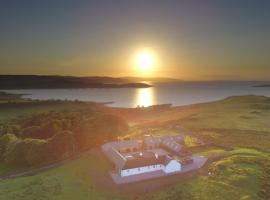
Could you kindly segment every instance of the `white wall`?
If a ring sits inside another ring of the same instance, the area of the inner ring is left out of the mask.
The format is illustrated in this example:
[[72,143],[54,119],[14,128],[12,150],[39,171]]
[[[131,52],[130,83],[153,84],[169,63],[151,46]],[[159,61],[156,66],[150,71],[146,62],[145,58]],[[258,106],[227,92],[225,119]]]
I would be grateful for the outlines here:
[[144,166],[144,167],[121,170],[120,173],[120,174],[122,177],[139,174],[156,171],[161,170],[162,170],[166,173],[170,173],[177,172],[181,171],[181,165],[178,161],[174,160],[171,160],[166,166],[158,164],[159,165]]
[[139,174],[150,172],[151,172],[159,170],[163,170],[165,168],[164,165],[161,165],[157,164],[159,165],[143,166],[145,167],[136,168],[121,170],[120,174],[122,175],[120,176],[127,176]]
[[164,171],[164,172],[169,173],[181,171],[181,165],[178,161],[174,160],[172,160],[165,166]]

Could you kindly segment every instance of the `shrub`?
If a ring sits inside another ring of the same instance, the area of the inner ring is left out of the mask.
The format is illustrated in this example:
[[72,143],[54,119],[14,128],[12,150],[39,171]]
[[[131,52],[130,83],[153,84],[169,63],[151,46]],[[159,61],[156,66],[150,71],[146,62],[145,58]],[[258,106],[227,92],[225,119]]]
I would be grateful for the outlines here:
[[1,137],[0,138],[0,159],[1,159],[9,144],[17,140],[18,138],[13,134],[6,134]]

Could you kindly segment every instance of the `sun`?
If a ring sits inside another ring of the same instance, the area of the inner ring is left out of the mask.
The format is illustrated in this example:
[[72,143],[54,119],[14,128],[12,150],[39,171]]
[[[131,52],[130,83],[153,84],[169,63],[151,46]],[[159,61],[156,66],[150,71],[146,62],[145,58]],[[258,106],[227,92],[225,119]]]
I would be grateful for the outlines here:
[[143,71],[147,71],[151,69],[151,67],[152,69],[155,63],[155,56],[153,52],[151,50],[147,49],[143,49],[139,51],[138,51],[135,58],[136,67],[141,70]]

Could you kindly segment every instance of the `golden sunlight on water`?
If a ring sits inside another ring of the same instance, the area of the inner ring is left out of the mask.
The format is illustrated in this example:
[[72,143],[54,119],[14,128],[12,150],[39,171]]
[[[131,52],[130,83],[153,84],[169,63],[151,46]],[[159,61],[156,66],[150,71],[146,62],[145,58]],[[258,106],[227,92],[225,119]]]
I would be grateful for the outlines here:
[[150,87],[151,88],[141,88],[136,90],[134,107],[140,106],[143,107],[147,107],[155,104],[154,89]]

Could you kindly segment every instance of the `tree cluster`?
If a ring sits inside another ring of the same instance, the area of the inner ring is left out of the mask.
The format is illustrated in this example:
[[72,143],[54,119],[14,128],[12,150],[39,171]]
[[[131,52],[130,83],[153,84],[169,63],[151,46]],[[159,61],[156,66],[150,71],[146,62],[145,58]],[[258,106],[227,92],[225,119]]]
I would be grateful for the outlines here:
[[107,141],[116,139],[120,135],[124,133],[128,130],[128,126],[123,119],[118,117],[101,112],[85,109],[86,110],[81,110],[50,112],[28,116],[22,116],[7,122],[0,123],[0,160],[8,164],[16,166],[37,166],[65,159],[73,155],[102,144]]

